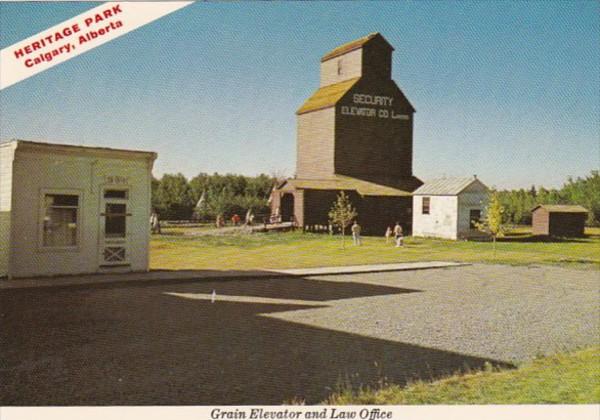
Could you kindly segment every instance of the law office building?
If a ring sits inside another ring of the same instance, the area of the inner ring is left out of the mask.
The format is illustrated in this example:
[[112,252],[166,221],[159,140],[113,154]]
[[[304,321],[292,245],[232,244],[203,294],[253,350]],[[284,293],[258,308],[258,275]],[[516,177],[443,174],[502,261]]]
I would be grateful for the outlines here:
[[358,220],[366,234],[383,234],[387,226],[398,221],[409,231],[412,223],[412,192],[423,183],[412,173],[413,145],[413,117],[415,110],[391,77],[393,48],[381,34],[374,33],[333,49],[321,58],[320,71],[320,88],[297,110],[297,153],[296,176],[285,181],[274,190],[271,199],[272,211],[279,212],[283,221],[292,221],[305,229],[328,224],[328,213],[339,191],[346,191],[358,212]]
[[149,219],[151,208],[151,173],[156,154],[151,152],[53,144],[16,140],[0,144],[0,276],[9,278],[88,273],[146,271],[149,266]]

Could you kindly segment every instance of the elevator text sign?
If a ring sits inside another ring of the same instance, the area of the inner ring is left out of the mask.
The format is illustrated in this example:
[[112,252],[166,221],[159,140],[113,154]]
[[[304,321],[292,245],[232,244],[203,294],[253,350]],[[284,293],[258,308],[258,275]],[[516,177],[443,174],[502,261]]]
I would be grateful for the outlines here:
[[393,106],[394,98],[387,96],[381,96],[357,93],[352,95],[352,99],[354,106],[348,106],[346,105],[341,107],[341,114],[344,115],[369,117],[387,119],[408,120],[410,119],[409,115],[396,113],[391,107]]

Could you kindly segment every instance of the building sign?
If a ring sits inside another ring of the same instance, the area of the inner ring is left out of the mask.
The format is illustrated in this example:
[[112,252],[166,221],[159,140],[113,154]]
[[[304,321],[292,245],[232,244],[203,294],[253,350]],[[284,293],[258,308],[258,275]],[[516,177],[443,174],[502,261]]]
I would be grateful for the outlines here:
[[348,106],[346,105],[341,107],[341,114],[344,115],[369,117],[386,119],[409,120],[410,116],[406,114],[399,114],[391,108],[393,106],[394,98],[387,96],[381,96],[357,93],[352,95],[353,104],[357,106]]
[[130,178],[121,176],[115,175],[108,175],[104,177],[104,179],[106,184],[127,184],[129,183],[129,179]]

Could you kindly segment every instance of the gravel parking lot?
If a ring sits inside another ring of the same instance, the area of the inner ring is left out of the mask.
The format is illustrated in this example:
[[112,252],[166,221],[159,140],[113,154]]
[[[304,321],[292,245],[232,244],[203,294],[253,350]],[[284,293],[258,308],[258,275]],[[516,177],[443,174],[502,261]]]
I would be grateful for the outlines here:
[[0,290],[0,329],[0,405],[44,405],[279,404],[297,397],[311,403],[322,401],[338,383],[373,385],[384,379],[399,384],[415,378],[430,379],[469,368],[479,368],[486,362],[508,367],[540,355],[600,343],[600,280],[598,271],[577,271],[554,267],[521,267],[479,265],[446,269],[314,277],[153,284],[80,286],[57,288]]
[[[325,308],[271,314],[267,316],[308,325],[354,333],[376,338],[401,342],[513,363],[521,362],[535,357],[600,343],[600,274],[596,271],[577,271],[554,267],[521,267],[482,265],[436,270],[422,270],[399,273],[360,275],[360,282],[367,284],[418,289],[420,293],[401,295],[382,295],[338,302]],[[344,276],[333,278],[321,278],[333,281],[344,281]]]

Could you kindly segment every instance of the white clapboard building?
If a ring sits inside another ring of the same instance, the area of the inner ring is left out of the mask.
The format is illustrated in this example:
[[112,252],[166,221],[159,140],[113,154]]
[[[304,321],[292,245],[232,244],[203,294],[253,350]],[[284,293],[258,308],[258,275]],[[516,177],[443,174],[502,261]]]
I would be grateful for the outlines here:
[[148,271],[149,219],[151,208],[151,171],[157,154],[149,152],[41,143],[18,140],[0,144],[0,276],[21,277],[103,272]]
[[444,178],[436,179],[426,183],[413,192],[413,236],[426,237],[433,237],[449,239],[460,239],[482,235],[474,226],[472,222],[479,221],[487,205],[488,195],[488,188],[474,176],[469,178]]

